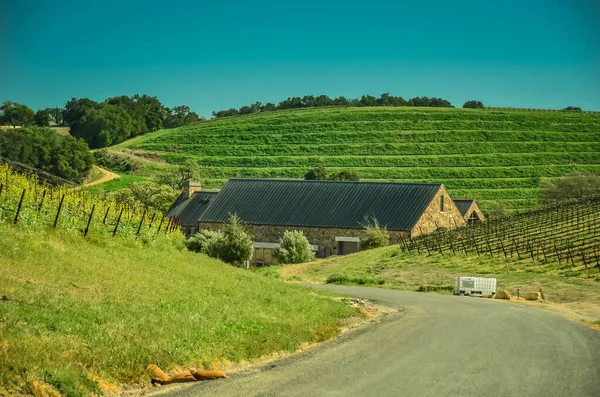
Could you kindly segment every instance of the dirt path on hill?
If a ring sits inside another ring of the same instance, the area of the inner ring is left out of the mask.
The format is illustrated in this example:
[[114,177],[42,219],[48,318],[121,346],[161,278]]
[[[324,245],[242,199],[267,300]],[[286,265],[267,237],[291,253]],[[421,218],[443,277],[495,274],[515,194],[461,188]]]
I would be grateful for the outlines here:
[[88,187],[96,185],[115,179],[120,178],[120,175],[114,173],[102,168],[95,165],[93,167],[101,172],[102,172],[103,176],[100,178],[94,181],[87,183],[83,185],[84,187]]

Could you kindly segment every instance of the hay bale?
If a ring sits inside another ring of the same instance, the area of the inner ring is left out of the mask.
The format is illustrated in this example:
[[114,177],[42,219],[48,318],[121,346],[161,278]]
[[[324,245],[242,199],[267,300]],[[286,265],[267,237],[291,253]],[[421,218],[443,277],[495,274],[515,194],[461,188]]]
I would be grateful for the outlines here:
[[508,291],[504,290],[501,290],[497,291],[495,296],[494,299],[504,299],[509,300],[511,299],[511,295]]
[[526,300],[539,300],[541,295],[540,292],[528,292],[526,296]]

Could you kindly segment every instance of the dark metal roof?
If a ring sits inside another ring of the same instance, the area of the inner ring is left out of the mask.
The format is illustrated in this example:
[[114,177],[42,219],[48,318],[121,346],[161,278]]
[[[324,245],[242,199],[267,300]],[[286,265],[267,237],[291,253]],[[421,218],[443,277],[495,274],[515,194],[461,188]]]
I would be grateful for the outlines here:
[[461,215],[464,217],[470,207],[474,202],[476,200],[464,199],[453,199],[453,201],[458,209]]
[[174,217],[176,216],[180,218],[179,225],[188,227],[197,226],[199,217],[206,208],[211,200],[216,196],[218,192],[203,192],[202,191],[193,193],[191,198],[188,199],[187,195],[184,194],[180,195],[174,203],[169,209],[165,215],[167,217]]
[[199,220],[206,222],[226,222],[232,213],[237,214],[244,223],[259,225],[271,225],[305,227],[353,228],[362,228],[365,216],[375,217],[381,225],[391,230],[411,230],[415,225],[442,185],[438,184],[326,181],[247,179],[231,179],[224,186],[217,196],[200,216]]

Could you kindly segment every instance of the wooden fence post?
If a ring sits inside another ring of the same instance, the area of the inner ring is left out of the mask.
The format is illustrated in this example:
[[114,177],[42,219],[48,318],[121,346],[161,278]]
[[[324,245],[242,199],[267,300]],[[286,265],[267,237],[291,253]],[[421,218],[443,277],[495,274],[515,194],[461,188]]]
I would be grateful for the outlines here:
[[109,206],[106,210],[103,220],[103,222],[101,223],[105,224],[107,217],[109,213],[110,208]]
[[161,218],[157,232],[158,233],[160,232],[164,219],[164,214]]
[[17,224],[19,215],[21,210],[22,205],[26,191],[26,189],[24,189],[21,195],[19,203],[17,209],[15,217],[13,223],[16,224]]
[[3,191],[4,185],[5,184],[0,184],[0,197]]
[[84,231],[84,237],[88,235],[87,234],[89,230],[92,219],[94,213],[95,207],[95,203],[92,207],[88,220],[87,225]]
[[165,234],[167,234],[169,230],[171,224],[172,218],[169,218],[169,221],[165,229]]
[[117,219],[115,227],[113,233],[113,238],[116,235],[120,221],[121,217],[123,213],[123,208],[121,208],[121,210]]
[[57,212],[54,223],[53,227],[56,228],[59,217],[62,207],[65,195],[63,194],[59,203],[59,208],[58,206]]
[[146,208],[143,213],[139,224],[138,229],[136,233],[136,235],[139,235],[143,222],[145,218],[146,212]]
[[38,212],[40,212],[42,208],[46,194],[46,189],[44,189],[40,203],[38,207]]

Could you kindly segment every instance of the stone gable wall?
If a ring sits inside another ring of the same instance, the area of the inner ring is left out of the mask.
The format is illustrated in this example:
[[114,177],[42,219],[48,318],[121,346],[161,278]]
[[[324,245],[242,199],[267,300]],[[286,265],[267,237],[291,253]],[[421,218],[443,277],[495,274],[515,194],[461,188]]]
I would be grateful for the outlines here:
[[[466,221],[462,216],[445,188],[441,187],[434,197],[428,208],[425,211],[411,232],[412,237],[430,233],[437,229],[438,227],[449,228],[461,227],[466,225]],[[443,194],[444,198],[444,212],[440,212],[440,198]]]
[[476,202],[473,202],[465,214],[465,221],[469,221],[468,220],[474,211],[477,215],[480,221],[484,221],[485,220],[485,216],[484,215],[479,207]]

